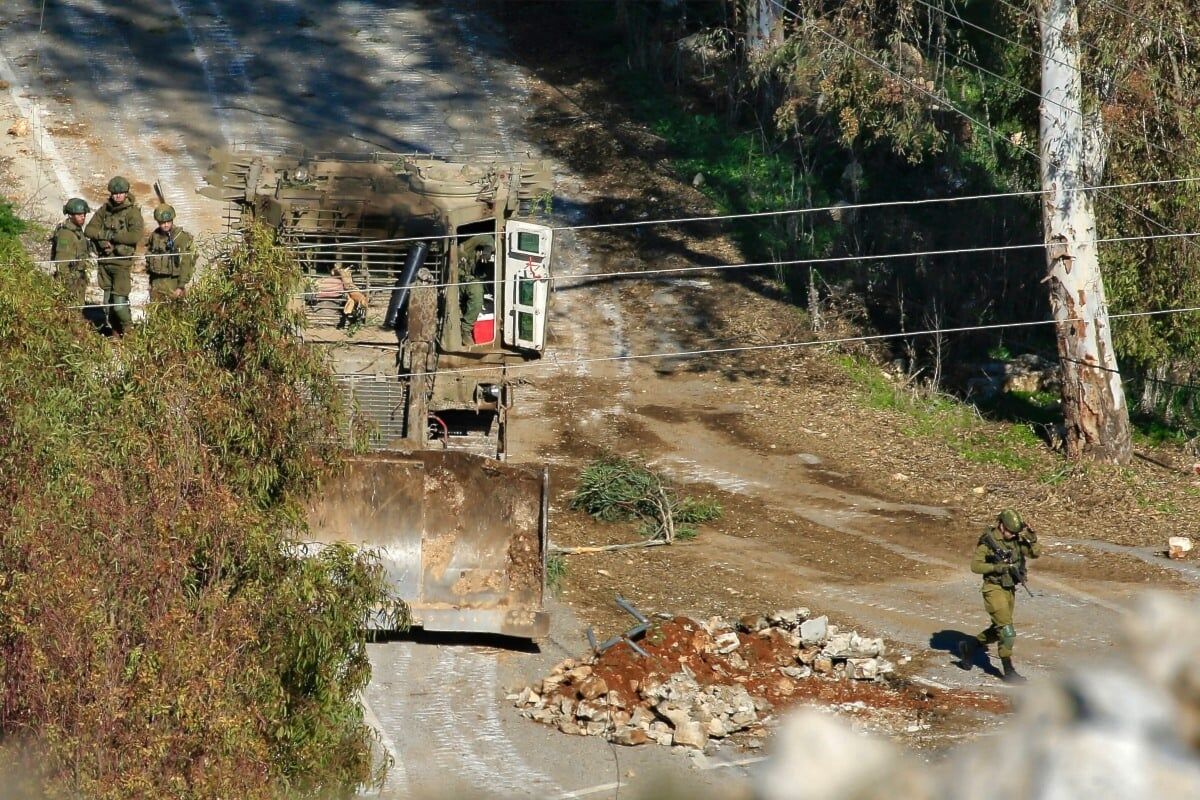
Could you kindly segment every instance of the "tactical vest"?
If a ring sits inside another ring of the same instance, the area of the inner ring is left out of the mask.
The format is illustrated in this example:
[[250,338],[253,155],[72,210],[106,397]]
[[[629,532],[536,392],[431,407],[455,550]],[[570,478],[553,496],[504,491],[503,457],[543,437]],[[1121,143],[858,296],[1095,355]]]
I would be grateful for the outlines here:
[[981,535],[978,544],[986,547],[989,551],[988,562],[993,564],[1002,563],[1012,564],[1016,566],[1017,578],[1007,571],[1000,574],[988,574],[983,577],[984,582],[997,584],[1006,589],[1015,589],[1018,582],[1024,582],[1027,572],[1025,555],[1019,540],[1013,540],[1011,548],[1007,547],[1008,543],[997,539],[993,529],[989,529]]
[[[51,261],[70,261],[66,264],[56,264],[55,267],[72,266],[85,269],[86,265],[79,263],[85,260],[88,254],[86,240],[82,229],[69,225],[65,222],[58,224],[50,236],[51,252],[50,257]],[[59,253],[59,234],[65,230],[72,234],[75,241],[73,252]]]

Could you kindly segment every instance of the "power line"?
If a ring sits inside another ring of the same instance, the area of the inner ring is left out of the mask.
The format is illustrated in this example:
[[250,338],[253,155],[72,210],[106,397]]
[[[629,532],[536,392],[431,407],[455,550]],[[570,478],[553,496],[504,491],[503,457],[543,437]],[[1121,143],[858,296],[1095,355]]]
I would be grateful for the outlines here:
[[[551,283],[574,281],[588,283],[630,277],[643,278],[658,275],[669,275],[792,266],[848,263],[868,261],[884,261],[908,258],[920,258],[1043,249],[1050,245],[1044,242],[902,252],[806,258],[800,259],[706,265],[555,275],[534,279]],[[289,295],[295,299],[344,297],[355,292],[363,294],[388,293],[395,291],[395,286],[300,292]],[[1180,238],[1189,239],[1200,236],[1200,232],[1166,233],[1094,239],[1089,242],[1093,245],[1122,243]],[[410,288],[425,289],[437,289],[477,285],[488,286],[495,284],[494,280],[475,280],[424,284],[418,284]],[[108,307],[102,304],[67,307],[73,309]],[[328,280],[338,280],[331,276]]]
[[[725,347],[626,355],[588,357],[564,360],[529,362],[507,366],[504,370],[535,369],[553,369],[593,363],[620,362],[654,359],[683,359],[717,355],[872,342],[938,335],[1055,325],[1087,321],[1082,318],[1072,317],[1059,320],[1055,319],[929,329],[907,332],[850,336],[819,340],[809,340],[757,345],[738,345]],[[1200,312],[1200,306],[1194,306],[1115,314],[1110,314],[1108,319],[1124,319]],[[397,377],[401,379],[453,374],[466,374],[480,372],[494,372],[497,366],[458,368],[405,374]]]
[[[642,226],[667,225],[734,220],[827,212],[845,212],[855,210],[921,206],[937,204],[1037,196],[1048,192],[1043,189],[1025,190],[957,196],[840,204],[771,211],[602,223],[577,226],[558,226],[549,229],[556,232]],[[279,245],[283,250],[310,252],[307,248],[327,248],[331,252],[364,246],[421,241],[433,241],[462,238],[460,234],[373,240],[343,244]],[[1199,176],[1149,180],[1078,187],[1066,190],[1070,192],[1105,192],[1119,189],[1196,183],[1200,180]],[[34,265],[52,265],[62,263],[70,263],[76,259],[47,260],[33,260]],[[91,258],[90,262],[97,262],[133,258],[138,256],[114,256]],[[157,258],[176,254],[144,254],[141,258]],[[221,239],[231,240],[233,235],[220,235]],[[394,263],[387,261],[370,263]],[[318,255],[328,254],[320,251]]]

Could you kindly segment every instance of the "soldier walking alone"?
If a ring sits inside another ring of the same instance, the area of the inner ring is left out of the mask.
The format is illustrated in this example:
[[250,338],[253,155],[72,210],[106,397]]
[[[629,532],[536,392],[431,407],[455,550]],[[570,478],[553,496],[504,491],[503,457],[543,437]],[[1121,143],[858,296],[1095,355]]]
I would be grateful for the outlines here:
[[182,297],[194,271],[195,255],[192,235],[175,225],[175,211],[173,207],[164,203],[156,207],[152,215],[159,226],[148,236],[146,261],[149,277],[151,302]]
[[959,654],[962,661],[967,665],[979,649],[997,641],[1005,681],[1012,683],[1024,682],[1025,678],[1016,671],[1012,663],[1013,648],[1016,636],[1013,620],[1017,585],[1025,583],[1027,559],[1040,557],[1042,551],[1035,532],[1024,523],[1017,512],[1006,508],[998,514],[996,523],[987,529],[980,538],[971,563],[971,571],[983,576],[982,594],[985,608],[992,624],[973,639],[959,643]]
[[99,284],[104,293],[108,324],[117,334],[122,334],[133,326],[129,304],[133,256],[144,233],[144,224],[140,210],[131,194],[129,180],[116,175],[108,183],[109,199],[93,216],[85,228],[85,234],[94,244],[100,256],[97,274]]
[[84,304],[90,264],[88,241],[83,232],[86,215],[91,211],[87,203],[83,198],[70,198],[62,208],[67,219],[57,226],[51,238],[51,259],[55,264],[54,276],[67,290],[74,305],[80,306]]

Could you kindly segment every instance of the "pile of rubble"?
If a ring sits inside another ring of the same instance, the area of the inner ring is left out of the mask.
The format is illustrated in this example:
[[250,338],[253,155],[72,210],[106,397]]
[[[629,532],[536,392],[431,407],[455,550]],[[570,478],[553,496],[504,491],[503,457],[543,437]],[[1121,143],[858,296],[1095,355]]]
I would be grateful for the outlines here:
[[841,632],[824,617],[811,618],[807,608],[765,615],[751,615],[732,625],[717,617],[703,622],[680,616],[655,623],[633,647],[625,640],[582,662],[570,658],[557,665],[542,682],[510,697],[525,716],[571,734],[603,736],[619,744],[637,745],[649,742],[703,749],[709,741],[757,729],[775,705],[819,693],[804,690],[806,681],[880,681],[894,669],[884,658],[883,640],[862,637],[856,632]]

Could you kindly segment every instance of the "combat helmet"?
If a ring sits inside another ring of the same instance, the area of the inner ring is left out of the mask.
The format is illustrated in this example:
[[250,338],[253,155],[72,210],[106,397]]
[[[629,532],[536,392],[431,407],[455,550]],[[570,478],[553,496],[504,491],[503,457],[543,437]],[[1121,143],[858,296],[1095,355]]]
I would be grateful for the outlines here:
[[68,215],[83,214],[90,213],[90,208],[87,202],[81,198],[75,197],[68,200],[63,207],[63,213]]
[[175,216],[175,210],[170,204],[159,204],[154,210],[153,215],[154,220],[160,223],[174,220]]
[[1023,529],[1024,525],[1018,512],[1010,508],[1006,508],[1000,512],[997,518],[1002,527],[1011,533],[1018,533]]
[[130,183],[125,177],[117,175],[111,178],[107,185],[107,189],[110,194],[127,193],[130,191]]

